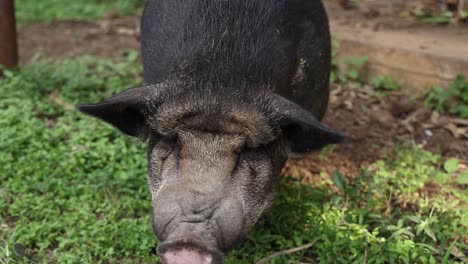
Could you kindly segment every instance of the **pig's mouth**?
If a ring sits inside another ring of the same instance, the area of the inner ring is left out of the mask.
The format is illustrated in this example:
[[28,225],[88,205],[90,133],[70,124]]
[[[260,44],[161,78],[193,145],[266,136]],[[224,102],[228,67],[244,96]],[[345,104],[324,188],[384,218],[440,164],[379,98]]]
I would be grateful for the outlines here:
[[164,264],[191,264],[189,263],[198,264],[221,264],[223,260],[223,256],[222,252],[215,248],[205,246],[203,242],[195,238],[186,238],[162,243],[158,246],[158,250]]

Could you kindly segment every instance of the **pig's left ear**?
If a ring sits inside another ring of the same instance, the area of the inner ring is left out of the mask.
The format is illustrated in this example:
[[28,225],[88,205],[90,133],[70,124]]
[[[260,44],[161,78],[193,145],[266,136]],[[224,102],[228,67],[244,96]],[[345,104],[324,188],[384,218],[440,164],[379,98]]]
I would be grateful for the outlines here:
[[149,102],[155,103],[154,102],[160,92],[161,88],[156,86],[145,86],[143,87],[133,88],[113,96],[102,102],[94,104],[81,104],[76,106],[79,111],[102,120],[112,125],[125,134],[136,137],[145,137],[147,133],[148,129],[145,123],[145,113],[148,109]]
[[272,104],[280,119],[280,125],[283,133],[286,137],[290,144],[291,151],[295,153],[302,153],[323,147],[327,145],[341,142],[344,139],[342,135],[323,125],[313,114],[294,103],[278,95],[274,95]]

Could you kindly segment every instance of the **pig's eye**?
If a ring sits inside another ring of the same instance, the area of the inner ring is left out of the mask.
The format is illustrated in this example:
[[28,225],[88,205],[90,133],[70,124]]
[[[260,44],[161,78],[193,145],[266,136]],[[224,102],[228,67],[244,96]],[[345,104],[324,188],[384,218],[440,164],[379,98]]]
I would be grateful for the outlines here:
[[240,154],[242,152],[242,148],[237,147],[233,149],[233,152],[236,154]]
[[176,135],[174,141],[177,145],[177,146],[181,147],[179,146],[182,146],[182,141],[179,139],[181,138]]
[[236,154],[240,154],[244,151],[246,146],[243,144],[241,145],[237,145],[239,146],[234,147],[233,152]]
[[154,132],[155,133],[152,133],[150,137],[150,141],[154,142],[155,143],[159,142],[160,141],[164,138],[164,136],[158,133]]
[[176,146],[180,146],[180,140],[177,134],[169,134],[171,135],[166,135],[162,136],[162,137],[161,141],[166,145]]
[[163,160],[167,159],[171,153],[178,150],[179,148],[177,136],[171,136],[162,136],[160,140],[159,141],[157,149],[158,151],[158,156]]

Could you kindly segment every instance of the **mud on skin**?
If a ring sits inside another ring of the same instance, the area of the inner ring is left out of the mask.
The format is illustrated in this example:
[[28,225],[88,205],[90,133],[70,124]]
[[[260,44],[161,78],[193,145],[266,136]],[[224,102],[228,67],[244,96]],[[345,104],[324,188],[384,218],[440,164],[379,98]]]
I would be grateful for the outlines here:
[[325,112],[328,103],[330,59],[330,40],[327,17],[321,2],[317,0],[240,0],[224,1],[202,0],[187,1],[177,0],[150,0],[146,5],[142,19],[142,51],[145,85],[118,94],[100,103],[78,105],[80,111],[109,123],[124,133],[148,141],[148,183],[152,198],[152,227],[159,242],[158,251],[164,263],[222,263],[224,253],[240,242],[248,230],[253,227],[260,216],[268,211],[274,200],[280,171],[290,152],[303,153],[340,141],[341,135],[319,123]]

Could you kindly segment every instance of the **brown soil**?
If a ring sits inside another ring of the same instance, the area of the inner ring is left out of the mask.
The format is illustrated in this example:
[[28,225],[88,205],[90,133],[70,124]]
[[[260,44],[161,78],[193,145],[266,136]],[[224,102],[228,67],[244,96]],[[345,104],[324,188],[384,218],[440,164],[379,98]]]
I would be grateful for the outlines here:
[[98,21],[71,21],[31,24],[20,28],[18,33],[19,43],[20,62],[24,64],[28,62],[37,54],[44,58],[50,58],[54,59],[63,58],[70,58],[82,56],[88,54],[98,57],[112,57],[116,56],[124,49],[139,49],[138,29],[139,21],[138,17],[129,17]]
[[[409,99],[405,94],[395,93],[386,95],[376,91],[370,86],[351,85],[344,86],[334,85],[329,109],[324,121],[327,125],[345,134],[346,140],[341,144],[334,146],[329,150],[321,153],[313,153],[302,159],[290,160],[285,168],[286,173],[301,177],[304,181],[313,182],[324,172],[330,175],[336,170],[341,172],[350,177],[356,176],[363,167],[375,161],[391,151],[396,146],[406,144],[416,144],[428,150],[441,154],[446,157],[458,157],[464,164],[468,164],[468,143],[466,131],[468,120],[458,119],[446,116],[441,116],[437,113],[425,108],[422,99]],[[458,132],[465,133],[464,135],[458,134]]]
[[[425,28],[429,28],[434,27],[434,25],[418,22],[417,17],[431,14],[435,16],[444,11],[456,11],[457,5],[452,5],[457,0],[393,0],[389,1],[375,0],[323,0],[331,20],[338,23],[363,27],[371,27],[376,30],[383,29]],[[464,27],[468,25],[464,20],[457,23],[452,23],[451,26],[457,26]]]
[[[291,159],[285,167],[284,172],[301,177],[306,181],[311,182],[319,176],[321,172],[331,173],[336,170],[340,171],[350,177],[355,176],[363,166],[374,161],[393,148],[398,144],[413,142],[427,149],[439,152],[444,156],[457,157],[461,159],[463,164],[468,164],[467,120],[462,120],[439,115],[424,108],[422,100],[410,99],[406,95],[395,93],[388,95],[375,91],[372,86],[345,85],[347,86],[334,85],[329,110],[324,122],[331,127],[345,134],[347,138],[344,143],[332,147],[325,152],[319,153],[313,153],[302,159]],[[19,36],[20,54],[22,63],[26,63],[37,53],[41,53],[42,57],[51,58],[77,57],[82,55],[89,54],[99,57],[114,57],[123,49],[139,49],[138,34],[138,19],[133,17],[94,22],[55,22],[48,24],[40,24],[29,25],[19,29]],[[330,0],[327,5],[334,1]]]

